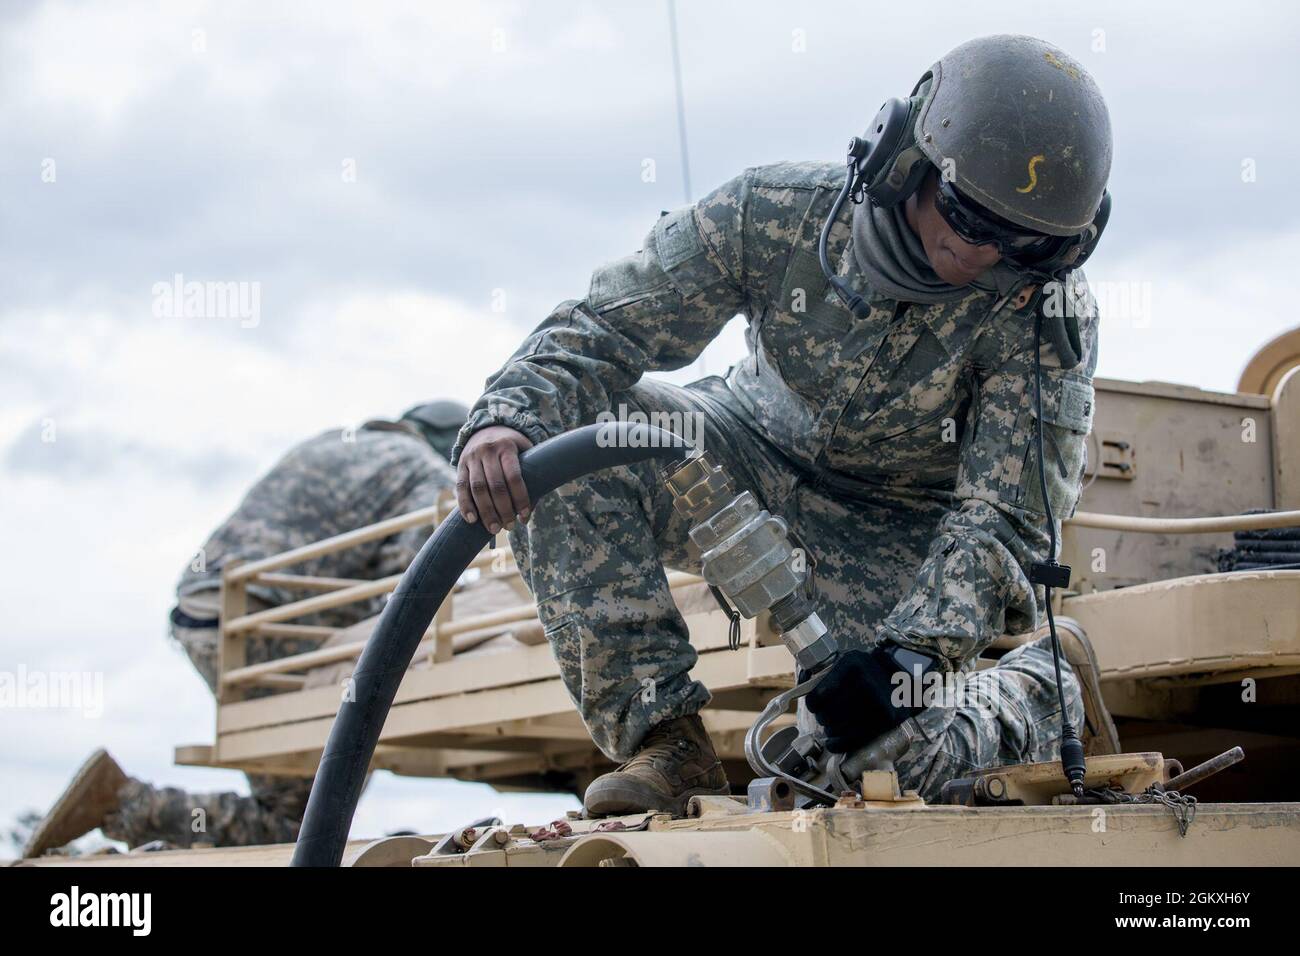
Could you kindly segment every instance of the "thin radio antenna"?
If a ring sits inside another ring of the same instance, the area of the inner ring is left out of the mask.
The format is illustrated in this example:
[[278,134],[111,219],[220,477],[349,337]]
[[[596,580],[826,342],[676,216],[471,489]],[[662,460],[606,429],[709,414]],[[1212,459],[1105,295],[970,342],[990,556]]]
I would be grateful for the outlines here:
[[689,205],[692,201],[692,192],[690,178],[689,156],[684,108],[684,98],[675,8],[675,0],[667,0],[673,69],[676,94],[677,115],[684,191],[684,200]]

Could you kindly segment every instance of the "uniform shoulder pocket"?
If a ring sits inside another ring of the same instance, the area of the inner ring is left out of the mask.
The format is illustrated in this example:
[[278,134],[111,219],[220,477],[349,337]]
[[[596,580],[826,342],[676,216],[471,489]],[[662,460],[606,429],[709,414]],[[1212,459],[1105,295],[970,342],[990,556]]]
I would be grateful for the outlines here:
[[725,275],[711,259],[694,220],[693,206],[660,216],[641,250],[634,254],[603,265],[593,273],[587,299],[589,306],[601,313],[647,300],[652,307],[676,311],[681,301],[722,280]]
[[[1054,517],[1062,520],[1071,516],[1077,506],[1086,464],[1087,435],[1091,429],[1095,407],[1095,391],[1091,381],[1083,375],[1057,369],[1043,368],[1042,376],[1042,432],[1045,481]],[[1036,436],[1030,435],[1021,485],[1025,507],[1039,513],[1045,513],[1038,463]],[[1031,420],[1037,417],[1031,391]]]
[[671,283],[684,297],[689,297],[722,280],[725,275],[710,257],[695,220],[694,207],[687,206],[661,216],[653,229],[653,240],[660,267]]
[[1076,433],[1086,435],[1091,429],[1094,414],[1095,392],[1093,384],[1086,377],[1070,372],[1045,367],[1042,371],[1042,415],[1044,421]]
[[644,249],[634,254],[608,263],[596,269],[593,273],[587,297],[588,304],[598,312],[604,312],[661,294],[670,292],[668,278],[659,266],[657,258]]

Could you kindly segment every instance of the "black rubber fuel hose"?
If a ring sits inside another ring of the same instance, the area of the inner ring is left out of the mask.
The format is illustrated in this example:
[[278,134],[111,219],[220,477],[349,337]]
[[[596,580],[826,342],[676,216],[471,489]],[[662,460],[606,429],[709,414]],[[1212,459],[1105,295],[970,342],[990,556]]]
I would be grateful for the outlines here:
[[[467,523],[457,510],[438,526],[401,578],[363,650],[351,678],[350,691],[339,710],[322,754],[290,865],[332,867],[340,865],[356,806],[383,726],[404,675],[435,614],[463,572],[491,537],[481,523]],[[679,436],[652,426],[613,422],[582,427],[539,444],[520,455],[521,470],[532,504],[557,487],[593,471],[657,458],[677,459],[690,449]]]

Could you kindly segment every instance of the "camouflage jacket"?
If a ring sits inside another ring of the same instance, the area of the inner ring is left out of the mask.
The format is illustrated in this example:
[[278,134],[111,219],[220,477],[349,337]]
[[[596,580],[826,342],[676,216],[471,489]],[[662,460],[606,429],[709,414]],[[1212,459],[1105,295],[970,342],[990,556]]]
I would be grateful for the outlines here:
[[[364,427],[353,432],[329,430],[291,449],[249,490],[237,508],[210,537],[183,573],[176,592],[181,595],[219,587],[222,569],[231,559],[256,560],[434,504],[441,489],[454,487],[455,474],[450,465],[425,440],[403,425],[381,428]],[[285,569],[287,573],[333,577],[373,579],[403,572],[431,532],[426,525],[327,555]],[[383,603],[377,601],[349,606],[319,622],[342,627],[378,611]],[[304,593],[254,586],[248,590],[273,605],[305,597]]]
[[[1047,537],[1034,448],[1034,337],[1032,307],[1016,313],[1008,296],[976,291],[956,302],[932,305],[900,302],[875,295],[855,268],[850,243],[851,203],[832,227],[828,252],[842,276],[872,303],[870,314],[858,320],[839,302],[819,267],[816,241],[844,176],[841,165],[818,163],[785,163],[748,170],[691,206],[661,216],[638,253],[596,269],[585,301],[563,303],[525,341],[473,409],[459,440],[489,424],[505,424],[537,441],[589,422],[610,406],[610,395],[635,383],[645,371],[677,369],[691,362],[733,316],[746,314],[748,355],[726,375],[734,409],[791,459],[825,485],[853,494],[890,493],[940,495],[951,501],[915,583],[882,625],[885,637],[923,649],[939,648],[955,662],[970,657],[1005,629],[1015,632],[1034,626],[1038,604],[1025,570],[1047,550]],[[1048,491],[1056,518],[1069,517],[1077,503],[1092,412],[1098,316],[1080,272],[1074,273],[1072,291],[1083,346],[1082,362],[1064,370],[1049,344],[1042,345],[1044,433]]]

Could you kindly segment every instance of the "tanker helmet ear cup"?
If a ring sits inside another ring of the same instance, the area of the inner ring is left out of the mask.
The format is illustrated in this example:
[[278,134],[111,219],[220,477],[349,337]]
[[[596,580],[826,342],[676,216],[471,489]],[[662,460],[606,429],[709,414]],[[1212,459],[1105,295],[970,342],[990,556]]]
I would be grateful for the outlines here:
[[888,209],[905,199],[917,189],[929,165],[914,141],[915,120],[925,96],[914,96],[908,100],[892,98],[884,103],[864,135],[851,141],[849,152],[855,163],[855,183],[852,194],[855,202],[861,202],[864,196],[877,206]]
[[907,101],[897,98],[891,98],[884,103],[862,137],[854,139],[850,145],[850,153],[856,160],[856,173],[864,188],[871,188],[879,178],[882,170],[893,156],[900,138],[906,135],[910,110]]
[[1062,281],[1068,273],[1083,266],[1095,250],[1105,229],[1111,210],[1111,194],[1105,189],[1097,211],[1091,224],[1076,236],[1059,238],[1053,247],[1039,258],[1022,264],[1040,274],[1048,275]]
[[1096,249],[1109,218],[1111,209],[1111,196],[1108,190],[1104,190],[1097,214],[1089,228],[1085,233],[1085,240],[1073,264],[1075,268],[1082,266]]

